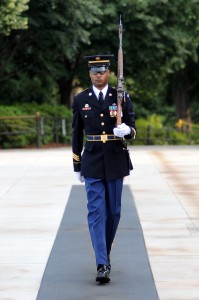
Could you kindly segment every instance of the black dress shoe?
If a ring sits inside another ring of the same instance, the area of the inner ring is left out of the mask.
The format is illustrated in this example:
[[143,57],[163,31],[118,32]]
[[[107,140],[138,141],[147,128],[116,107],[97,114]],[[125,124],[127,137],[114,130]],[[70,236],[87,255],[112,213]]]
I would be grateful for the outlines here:
[[108,283],[110,281],[109,274],[109,270],[107,266],[105,265],[99,265],[97,269],[97,273],[96,282],[103,283]]

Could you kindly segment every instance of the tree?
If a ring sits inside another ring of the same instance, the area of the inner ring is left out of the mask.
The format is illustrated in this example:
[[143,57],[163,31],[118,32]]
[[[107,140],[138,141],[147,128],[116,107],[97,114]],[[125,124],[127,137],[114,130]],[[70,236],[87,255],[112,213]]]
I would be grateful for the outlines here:
[[27,29],[28,25],[28,19],[21,14],[28,9],[28,5],[27,5],[30,0],[2,0],[0,4],[0,34],[9,35],[12,30],[25,29]]
[[[4,55],[1,59],[1,64],[5,67],[0,69],[0,81],[6,80],[7,83],[9,79],[16,82],[22,81],[20,87],[26,89],[24,83],[27,82],[27,86],[30,86],[30,82],[37,84],[41,92],[36,96],[35,89],[31,92],[25,94],[31,100],[44,101],[51,97],[58,85],[60,98],[61,103],[70,106],[70,94],[75,74],[75,68],[77,64],[79,52],[83,44],[90,44],[90,33],[89,31],[93,24],[100,22],[99,17],[101,15],[100,2],[96,3],[94,0],[76,1],[70,0],[66,1],[54,0],[47,0],[35,1],[30,1],[29,9],[26,14],[29,20],[29,27],[26,32],[20,31],[13,33],[9,37],[2,39],[2,51]],[[16,49],[12,58],[12,64],[8,54],[11,50]],[[44,96],[39,100],[39,98],[42,92]],[[6,93],[4,88],[4,95]]]
[[5,82],[0,90],[1,100],[3,95],[10,95],[11,102],[20,95],[33,101],[49,101],[48,99],[60,95],[61,102],[70,106],[70,95],[72,87],[76,84],[85,87],[89,81],[86,65],[82,69],[83,63],[82,56],[87,54],[114,53],[116,59],[112,63],[113,70],[117,70],[118,33],[119,15],[122,14],[124,34],[123,39],[125,83],[135,99],[139,110],[164,112],[165,99],[170,100],[172,104],[176,103],[176,117],[185,116],[188,110],[190,101],[198,96],[198,56],[199,42],[198,38],[199,28],[199,0],[139,0],[128,0],[118,1],[102,0],[98,1],[90,0],[63,1],[57,0],[43,0],[37,1],[31,0],[29,10],[25,13],[29,20],[29,30],[12,32],[9,37],[1,37],[0,44],[3,55],[0,56],[0,82]]
[[[118,31],[119,15],[122,13],[123,27],[124,74],[127,87],[131,92],[139,106],[139,112],[144,107],[150,110],[163,112],[166,101],[167,95],[170,95],[170,99],[176,108],[176,118],[183,116],[185,119],[189,108],[189,97],[191,101],[191,92],[193,81],[198,82],[198,75],[192,76],[192,86],[188,86],[188,81],[185,85],[185,79],[189,77],[187,70],[194,65],[196,70],[198,65],[199,33],[199,0],[177,0],[173,1],[165,0],[147,0],[141,1],[137,0],[111,1],[103,0],[103,14],[101,18],[101,24],[93,27],[91,31],[92,50],[85,45],[84,52],[96,53],[101,51],[107,53],[114,53],[117,61],[118,39]],[[172,93],[167,89],[172,89]],[[117,66],[113,66],[115,70]]]
[[72,0],[64,1],[54,0],[50,1],[44,1],[37,2],[33,1],[30,3],[29,18],[30,25],[27,33],[28,35],[25,40],[27,47],[26,56],[28,60],[31,60],[34,67],[34,72],[44,78],[50,77],[52,79],[58,84],[61,103],[70,106],[70,95],[75,74],[75,69],[78,62],[78,54],[82,45],[85,44],[90,44],[90,34],[89,30],[92,25],[100,22],[99,18],[101,11],[99,8],[99,4],[96,4],[94,0],[87,0],[83,1],[79,0],[74,1]]
[[[154,88],[158,91],[159,82],[162,81],[160,90],[162,90],[162,86],[165,85],[165,94],[167,90],[167,86],[170,86],[172,91],[172,101],[176,108],[176,118],[189,119],[189,104],[192,88],[189,79],[190,67],[198,64],[199,34],[199,0],[179,0],[175,1],[163,0],[156,0],[134,1],[132,0],[120,5],[128,5],[128,9],[125,10],[125,16],[127,32],[126,47],[129,52],[128,60],[130,68],[127,68],[127,73],[131,73],[138,83],[140,85]],[[198,81],[198,74],[197,76],[191,80]],[[163,98],[165,104],[166,93]]]

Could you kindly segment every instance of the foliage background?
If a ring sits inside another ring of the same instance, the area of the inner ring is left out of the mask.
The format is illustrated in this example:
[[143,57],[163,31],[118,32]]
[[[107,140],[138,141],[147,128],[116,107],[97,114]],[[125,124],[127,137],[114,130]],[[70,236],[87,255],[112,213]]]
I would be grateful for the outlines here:
[[[35,105],[49,105],[55,111],[62,107],[66,114],[67,118],[70,118],[65,110],[70,111],[73,95],[90,84],[87,67],[82,57],[89,54],[112,53],[116,56],[111,65],[112,74],[110,84],[117,85],[117,77],[118,28],[120,14],[122,15],[123,29],[124,73],[126,88],[129,92],[133,101],[136,114],[137,124],[153,121],[149,118],[153,115],[159,116],[163,127],[175,127],[177,121],[181,120],[181,132],[189,124],[197,126],[199,122],[199,107],[198,103],[199,93],[199,65],[198,61],[199,47],[199,0],[122,0],[101,0],[97,1],[91,0],[42,0],[38,1],[28,0],[1,0],[0,5],[0,102],[1,108],[0,115],[25,113],[29,111],[39,109]],[[49,111],[49,116],[53,115]]]

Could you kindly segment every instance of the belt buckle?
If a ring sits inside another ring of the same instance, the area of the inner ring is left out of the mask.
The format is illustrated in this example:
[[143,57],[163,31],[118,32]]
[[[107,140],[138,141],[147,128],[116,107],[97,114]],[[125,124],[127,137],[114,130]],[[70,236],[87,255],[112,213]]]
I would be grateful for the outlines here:
[[104,135],[101,135],[101,141],[104,143],[106,143],[107,139],[108,141],[107,134]]

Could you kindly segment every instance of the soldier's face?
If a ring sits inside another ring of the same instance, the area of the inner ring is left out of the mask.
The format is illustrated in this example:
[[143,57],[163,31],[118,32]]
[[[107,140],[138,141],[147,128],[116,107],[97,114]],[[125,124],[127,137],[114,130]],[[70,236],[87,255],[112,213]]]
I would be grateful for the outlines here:
[[98,73],[97,74],[93,74],[91,70],[89,73],[89,75],[91,79],[93,85],[97,88],[101,90],[102,89],[107,85],[109,76],[110,75],[110,71],[108,69],[104,74]]

